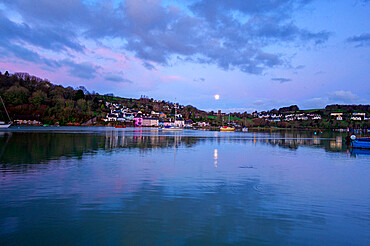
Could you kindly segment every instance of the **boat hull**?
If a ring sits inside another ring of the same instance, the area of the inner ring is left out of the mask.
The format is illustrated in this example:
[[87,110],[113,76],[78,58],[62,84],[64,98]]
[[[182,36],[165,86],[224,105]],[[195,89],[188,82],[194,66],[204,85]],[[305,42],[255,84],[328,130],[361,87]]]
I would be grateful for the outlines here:
[[0,129],[7,128],[9,128],[11,124],[1,124],[0,127]]
[[235,128],[229,127],[222,127],[221,126],[220,131],[227,132],[231,132],[235,131]]
[[163,131],[181,131],[184,129],[180,128],[162,128]]
[[370,149],[370,141],[366,140],[354,140],[356,141],[352,141],[351,146],[354,148],[359,148]]

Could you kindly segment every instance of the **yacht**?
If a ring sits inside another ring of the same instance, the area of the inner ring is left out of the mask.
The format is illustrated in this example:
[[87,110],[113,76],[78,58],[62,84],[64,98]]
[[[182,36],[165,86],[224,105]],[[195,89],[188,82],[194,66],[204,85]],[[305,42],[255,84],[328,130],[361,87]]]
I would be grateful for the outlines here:
[[9,120],[9,122],[7,123],[3,121],[0,121],[0,129],[6,128],[10,127],[10,126],[12,123],[9,115],[6,108],[4,103],[0,95],[0,99],[5,111],[7,116]]

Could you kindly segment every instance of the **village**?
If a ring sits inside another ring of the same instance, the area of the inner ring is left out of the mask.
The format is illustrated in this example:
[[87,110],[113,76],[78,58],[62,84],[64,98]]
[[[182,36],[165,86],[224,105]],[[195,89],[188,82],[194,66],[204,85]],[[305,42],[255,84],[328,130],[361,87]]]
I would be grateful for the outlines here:
[[[344,126],[346,122],[351,123],[369,122],[370,118],[365,112],[330,112],[323,110],[308,110],[300,111],[297,106],[292,106],[266,112],[254,112],[250,114],[246,113],[224,113],[219,110],[216,112],[210,112],[205,115],[201,116],[197,114],[192,120],[180,113],[183,112],[185,107],[176,103],[162,106],[162,111],[149,110],[145,104],[140,105],[142,109],[129,108],[122,104],[105,101],[105,106],[110,110],[102,119],[105,123],[113,123],[127,126],[144,127],[170,127],[193,128],[197,129],[202,128],[207,128],[218,127],[222,125],[230,125],[236,128],[247,127],[245,126],[254,127],[261,125],[278,126],[279,123],[284,122],[284,126],[290,123],[309,122],[313,124],[323,122],[333,122],[340,126]],[[187,115],[195,115],[191,113]]]
[[[206,127],[211,125],[207,122],[200,122],[194,123],[192,120],[188,119],[187,120],[183,119],[183,115],[181,113],[167,114],[163,112],[157,112],[152,110],[150,113],[145,113],[142,111],[128,108],[121,104],[105,102],[106,107],[110,109],[110,113],[107,114],[103,119],[104,122],[118,122],[124,125],[142,127],[179,127],[183,128],[202,127]],[[174,104],[173,108],[179,109],[179,104]],[[171,109],[167,105],[163,108],[167,110]]]

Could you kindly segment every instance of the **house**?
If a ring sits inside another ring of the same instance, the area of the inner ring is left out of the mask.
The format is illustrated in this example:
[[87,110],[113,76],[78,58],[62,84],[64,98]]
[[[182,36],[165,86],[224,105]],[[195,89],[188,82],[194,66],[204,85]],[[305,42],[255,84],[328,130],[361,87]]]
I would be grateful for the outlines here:
[[175,119],[174,125],[177,127],[184,127],[185,125],[185,121],[182,119]]
[[119,113],[117,119],[117,121],[121,121],[122,122],[126,120],[123,113]]
[[197,122],[197,125],[201,127],[205,127],[210,126],[210,124],[206,122]]
[[342,117],[343,115],[343,113],[331,113],[330,116],[338,117]]
[[159,126],[166,127],[174,126],[174,124],[169,120],[160,119],[159,122]]
[[133,114],[135,113],[128,112],[126,113],[124,113],[124,118],[128,120],[134,120],[135,115]]
[[138,116],[134,117],[135,126],[146,126],[150,127],[151,126],[157,126],[159,125],[159,121],[158,118],[150,117],[145,117]]
[[158,118],[150,117],[144,117],[143,116],[142,121],[143,126],[157,126],[159,125],[159,121]]
[[155,117],[157,117],[161,114],[160,113],[153,111],[151,111],[151,115]]
[[[352,118],[350,119],[355,118],[358,120],[364,120],[365,116],[366,118],[366,113],[362,113],[356,112],[357,113],[352,113]],[[359,118],[361,119],[358,119]]]
[[185,120],[184,125],[185,123],[185,127],[192,127],[193,123],[192,120]]
[[307,116],[297,116],[296,118],[297,120],[301,120],[305,121],[309,119],[308,118]]
[[105,121],[117,121],[117,115],[113,114],[108,114],[104,120]]
[[143,126],[143,117],[137,116],[136,117],[135,116],[133,120],[134,120],[135,127],[136,126]]

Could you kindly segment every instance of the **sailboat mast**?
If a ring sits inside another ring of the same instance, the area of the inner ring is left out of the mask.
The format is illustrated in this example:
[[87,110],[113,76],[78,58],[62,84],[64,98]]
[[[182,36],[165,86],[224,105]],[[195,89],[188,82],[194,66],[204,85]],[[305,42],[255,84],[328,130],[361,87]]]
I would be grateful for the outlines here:
[[10,117],[8,113],[2,98],[0,95],[0,99],[2,103],[5,110],[6,114],[8,117],[9,121],[11,121]]

